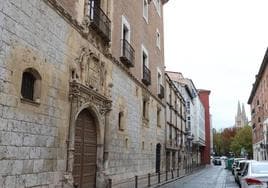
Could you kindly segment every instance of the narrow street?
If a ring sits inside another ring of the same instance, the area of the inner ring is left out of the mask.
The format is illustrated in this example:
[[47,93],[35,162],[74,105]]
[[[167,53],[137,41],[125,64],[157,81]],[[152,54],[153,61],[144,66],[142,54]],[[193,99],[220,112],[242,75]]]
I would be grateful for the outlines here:
[[161,186],[161,188],[212,188],[238,188],[239,186],[235,183],[234,178],[232,174],[229,170],[224,169],[224,165],[220,166],[216,166],[212,165],[209,167],[191,175],[183,178],[171,183]]

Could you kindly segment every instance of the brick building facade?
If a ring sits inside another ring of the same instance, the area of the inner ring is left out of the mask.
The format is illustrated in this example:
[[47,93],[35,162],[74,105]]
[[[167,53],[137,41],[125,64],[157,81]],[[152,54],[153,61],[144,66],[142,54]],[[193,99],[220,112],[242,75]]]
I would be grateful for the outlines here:
[[209,164],[211,163],[210,159],[211,151],[211,130],[212,132],[211,126],[211,122],[210,105],[209,99],[210,91],[208,90],[199,90],[198,93],[200,99],[204,107],[205,111],[205,145],[204,149],[201,154],[201,160],[202,164]]
[[268,51],[266,51],[266,52],[259,70],[254,84],[249,97],[248,102],[251,108],[251,121],[253,133],[253,158],[256,160],[266,160],[268,159],[267,148],[268,140],[267,142],[268,128],[267,130],[268,123],[267,119],[268,115],[268,95],[267,97],[268,89],[267,91],[268,85],[268,66],[267,68],[268,60]]

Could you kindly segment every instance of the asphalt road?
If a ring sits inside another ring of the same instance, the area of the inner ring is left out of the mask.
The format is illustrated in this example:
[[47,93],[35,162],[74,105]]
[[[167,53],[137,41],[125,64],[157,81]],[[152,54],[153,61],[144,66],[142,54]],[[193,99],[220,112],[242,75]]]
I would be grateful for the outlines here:
[[230,171],[225,169],[224,170],[224,165],[220,166],[216,166],[212,165],[209,167],[204,169],[193,174],[180,179],[174,182],[161,186],[161,188],[239,188],[239,186],[235,183],[234,178]]

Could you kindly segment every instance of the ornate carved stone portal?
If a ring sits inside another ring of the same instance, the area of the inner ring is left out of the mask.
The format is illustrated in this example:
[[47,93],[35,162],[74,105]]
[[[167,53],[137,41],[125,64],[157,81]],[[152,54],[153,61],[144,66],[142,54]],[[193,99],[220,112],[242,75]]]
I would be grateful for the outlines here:
[[112,106],[112,102],[104,95],[105,91],[105,64],[100,61],[100,57],[92,52],[86,48],[82,48],[79,58],[77,58],[75,62],[71,68],[71,77],[69,94],[70,106],[70,119],[68,140],[67,163],[67,172],[69,179],[68,181],[70,185],[73,183],[73,179],[71,175],[73,170],[75,147],[74,148],[75,138],[75,129],[77,118],[81,111],[87,109],[94,118],[96,122],[97,152],[97,157],[96,164],[97,168],[96,173],[96,187],[102,187],[98,185],[98,180],[103,178],[102,170],[103,172],[103,155],[105,148],[104,137],[108,122],[107,123],[108,116]]

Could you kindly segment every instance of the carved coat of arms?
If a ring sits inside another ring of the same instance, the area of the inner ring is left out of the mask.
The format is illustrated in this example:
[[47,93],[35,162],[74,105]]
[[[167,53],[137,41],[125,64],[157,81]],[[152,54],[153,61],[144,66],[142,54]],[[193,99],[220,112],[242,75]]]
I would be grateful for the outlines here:
[[72,69],[72,79],[74,79],[78,82],[88,87],[100,92],[103,91],[105,76],[105,67],[104,62],[100,62],[100,56],[95,54],[91,50],[84,47],[83,47],[80,54],[79,58],[77,58],[75,62],[74,67],[70,68]]

